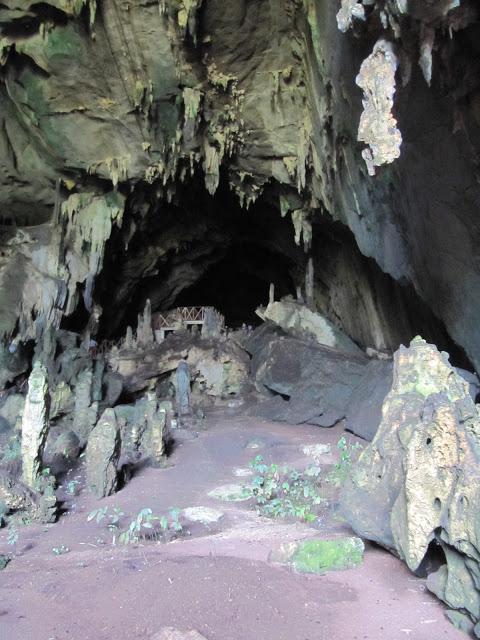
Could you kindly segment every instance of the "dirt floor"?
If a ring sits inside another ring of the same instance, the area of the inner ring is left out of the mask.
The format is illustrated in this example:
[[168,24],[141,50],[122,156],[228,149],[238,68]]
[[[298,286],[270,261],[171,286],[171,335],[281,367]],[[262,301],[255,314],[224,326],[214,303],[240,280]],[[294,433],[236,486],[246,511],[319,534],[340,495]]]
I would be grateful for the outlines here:
[[[342,428],[326,429],[309,426],[290,426],[231,415],[226,410],[209,415],[205,430],[188,433],[182,430],[165,469],[143,468],[118,494],[98,502],[85,491],[67,499],[67,511],[56,525],[21,527],[15,557],[0,575],[0,640],[116,640],[151,639],[165,626],[186,630],[195,629],[209,640],[247,640],[400,639],[421,640],[466,638],[445,617],[445,607],[426,591],[424,580],[414,577],[399,560],[380,548],[367,545],[363,565],[359,568],[319,575],[299,574],[269,559],[282,544],[313,536],[328,538],[353,533],[331,510],[314,527],[299,523],[274,520],[256,515],[251,502],[223,502],[207,495],[212,489],[225,484],[249,482],[249,478],[234,475],[259,453],[268,461],[305,466],[309,461],[303,451],[304,444],[331,443],[332,455],[324,454],[319,464],[326,468],[335,461],[337,441],[342,434]],[[121,507],[127,524],[141,508],[148,507],[160,515],[170,508],[208,507],[223,512],[219,521],[206,525],[180,517],[184,530],[181,537],[169,543],[147,542],[137,545],[111,546],[112,534],[103,523],[86,522],[91,510],[105,505]],[[13,553],[4,533],[0,538],[0,552]],[[83,483],[81,468],[77,479]],[[69,551],[55,555],[63,547]]]

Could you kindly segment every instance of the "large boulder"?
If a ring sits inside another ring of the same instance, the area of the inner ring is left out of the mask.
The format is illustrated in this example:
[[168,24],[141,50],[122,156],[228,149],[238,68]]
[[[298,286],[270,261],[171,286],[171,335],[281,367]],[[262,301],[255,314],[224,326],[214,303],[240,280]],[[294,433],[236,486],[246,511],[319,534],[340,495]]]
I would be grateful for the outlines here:
[[346,334],[336,327],[324,316],[311,310],[307,306],[296,301],[292,298],[288,297],[276,302],[272,302],[263,310],[257,310],[257,314],[264,320],[272,322],[288,333],[298,338],[310,340],[319,344],[357,355],[362,355],[362,350]]
[[[403,559],[411,570],[422,574],[430,572],[427,586],[451,607],[469,616],[476,625],[476,635],[480,637],[480,525],[478,513],[480,501],[480,414],[469,393],[469,384],[449,365],[448,354],[440,352],[420,338],[414,338],[409,348],[401,347],[394,356],[393,384],[384,402],[382,421],[373,441],[362,453],[345,484],[341,496],[341,511],[357,533],[386,547]],[[443,550],[439,569],[432,564],[439,558],[439,549]]]
[[293,424],[309,423],[329,427],[345,417],[352,393],[361,380],[368,360],[365,356],[350,354],[330,348],[260,329],[261,336],[252,338],[249,349],[253,349],[252,345],[256,345],[252,357],[251,370],[257,389],[267,391],[282,397],[287,402],[274,401],[251,410],[262,417],[289,422]]
[[393,365],[391,361],[372,359],[367,364],[361,379],[353,391],[348,403],[346,414],[347,429],[363,439],[371,441],[375,435],[382,419],[382,407],[386,396],[391,388],[393,376]]
[[120,433],[115,414],[114,409],[106,409],[90,434],[87,445],[86,454],[87,485],[89,489],[98,499],[112,494],[116,490],[118,477],[118,465],[121,447]]

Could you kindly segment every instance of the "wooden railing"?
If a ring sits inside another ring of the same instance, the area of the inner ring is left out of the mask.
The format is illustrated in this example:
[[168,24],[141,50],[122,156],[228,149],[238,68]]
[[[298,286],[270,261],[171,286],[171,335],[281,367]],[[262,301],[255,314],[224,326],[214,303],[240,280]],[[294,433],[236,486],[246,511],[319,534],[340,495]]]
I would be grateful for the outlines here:
[[152,324],[154,329],[159,329],[172,326],[175,321],[181,320],[185,322],[203,323],[205,316],[205,311],[210,307],[179,307],[163,314],[159,312],[152,314]]

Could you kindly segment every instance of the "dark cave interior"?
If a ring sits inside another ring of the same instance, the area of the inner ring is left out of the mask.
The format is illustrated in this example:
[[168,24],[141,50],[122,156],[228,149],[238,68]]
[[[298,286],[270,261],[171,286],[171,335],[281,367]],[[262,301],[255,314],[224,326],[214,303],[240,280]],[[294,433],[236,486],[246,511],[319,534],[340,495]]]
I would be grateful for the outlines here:
[[[151,301],[152,310],[165,312],[178,306],[214,306],[225,316],[227,326],[237,328],[244,324],[255,326],[261,321],[255,312],[258,306],[267,304],[270,284],[274,284],[276,300],[304,290],[306,265],[310,256],[314,265],[314,299],[316,308],[364,348],[369,346],[392,351],[419,334],[448,352],[456,365],[471,369],[471,364],[461,348],[452,341],[444,327],[410,285],[402,285],[380,270],[375,261],[362,255],[350,231],[339,223],[317,219],[313,227],[313,244],[308,252],[295,244],[293,225],[289,215],[281,217],[278,206],[278,193],[273,187],[248,210],[243,209],[225,182],[213,198],[206,192],[201,181],[194,179],[179,195],[174,203],[167,203],[151,190],[134,191],[130,197],[127,217],[123,225],[107,243],[104,267],[95,285],[94,301],[102,307],[102,318],[98,333],[99,338],[116,339],[124,335],[127,326],[136,327],[138,313],[143,311],[147,298]],[[76,312],[64,320],[63,327],[81,331],[88,319],[88,311],[80,304]]]

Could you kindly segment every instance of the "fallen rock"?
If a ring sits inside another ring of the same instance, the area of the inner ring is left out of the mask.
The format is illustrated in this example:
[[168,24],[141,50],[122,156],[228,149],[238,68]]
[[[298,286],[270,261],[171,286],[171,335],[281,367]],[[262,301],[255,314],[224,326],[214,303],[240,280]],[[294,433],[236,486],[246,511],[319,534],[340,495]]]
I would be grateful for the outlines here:
[[281,420],[294,424],[309,423],[329,427],[345,417],[351,396],[363,376],[368,359],[364,355],[356,356],[318,345],[304,342],[295,338],[264,334],[263,340],[258,343],[260,348],[253,353],[251,368],[258,389],[268,390],[282,397],[287,402],[280,400],[269,400],[265,405],[252,408],[247,411],[272,420]]
[[112,494],[116,490],[118,475],[118,464],[121,446],[120,434],[115,415],[113,409],[107,409],[102,415],[97,424],[92,431],[88,440],[86,455],[87,487],[98,499]]
[[357,355],[363,355],[363,351],[344,333],[323,316],[291,298],[285,298],[280,301],[271,303],[263,310],[257,310],[257,314],[263,319],[274,323],[287,333],[298,338],[312,340],[319,344]]
[[165,627],[151,637],[150,640],[208,640],[196,630],[184,631],[177,629],[169,627]]
[[346,409],[347,429],[356,435],[368,441],[372,440],[381,422],[383,402],[391,387],[393,378],[393,362],[378,360],[370,360],[366,366],[362,376],[357,385],[353,390]]
[[252,491],[245,486],[234,484],[227,484],[215,488],[208,493],[209,496],[218,500],[225,501],[233,501],[233,502],[249,500],[252,496]]
[[[364,449],[346,482],[341,492],[341,511],[356,533],[389,549],[403,559],[411,570],[421,574],[430,573],[426,586],[453,609],[467,614],[475,624],[480,618],[480,532],[477,525],[480,496],[480,414],[469,393],[469,384],[449,365],[448,354],[440,352],[420,338],[414,338],[409,348],[401,347],[394,356],[393,385],[384,402],[382,422],[372,443]],[[436,571],[432,570],[430,559],[438,555],[434,547],[443,551],[444,559]],[[480,638],[480,624],[475,631]]]
[[302,452],[306,455],[313,458],[316,461],[320,461],[323,456],[331,454],[331,445],[329,444],[315,443],[317,444],[303,445],[301,448]]
[[186,519],[195,522],[200,522],[203,524],[211,524],[217,522],[224,516],[224,512],[208,507],[199,506],[197,507],[189,507],[184,509],[182,513]]
[[74,403],[74,398],[71,390],[65,381],[61,381],[55,388],[51,396],[51,403],[50,416],[52,419],[56,417],[69,412],[73,409]]

